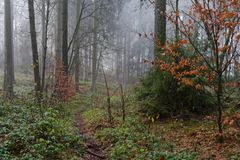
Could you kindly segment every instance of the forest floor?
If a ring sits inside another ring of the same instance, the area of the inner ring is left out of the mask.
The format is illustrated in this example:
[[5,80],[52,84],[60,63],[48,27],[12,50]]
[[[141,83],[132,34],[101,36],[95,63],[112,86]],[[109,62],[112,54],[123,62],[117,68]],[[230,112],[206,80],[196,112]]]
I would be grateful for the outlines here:
[[[119,107],[119,102],[121,105],[121,97],[119,93],[114,94],[117,86],[111,86],[111,91],[112,115],[114,119],[112,126],[108,121],[108,113],[106,107],[106,92],[103,84],[98,84],[98,91],[95,95],[90,92],[90,84],[85,82],[80,84],[80,93],[76,95],[73,99],[65,104],[63,112],[70,113],[68,118],[74,122],[74,126],[82,137],[85,150],[82,160],[103,160],[107,159],[112,160],[195,160],[240,160],[240,129],[235,126],[224,126],[224,133],[225,139],[223,143],[218,143],[216,140],[217,127],[213,115],[203,116],[194,116],[186,120],[178,119],[160,119],[153,122],[146,115],[139,113],[140,105],[136,100],[133,91],[126,91],[126,118],[123,122],[121,107]],[[0,122],[6,126],[12,126],[12,119],[19,121],[18,115],[24,119],[15,127],[17,132],[22,126],[21,123],[25,121],[26,112],[33,113],[28,109],[21,110],[20,115],[14,112],[20,112],[14,108],[7,117],[1,117],[1,114],[4,115],[0,110]],[[18,93],[27,93],[31,90],[30,79],[24,80],[27,82],[22,82],[21,78],[16,78],[17,82],[21,82],[16,88]],[[71,124],[70,122],[65,124],[65,120],[56,119],[56,123],[60,121],[59,127]],[[0,132],[0,144],[6,141]],[[31,114],[27,114],[27,119],[31,119]],[[6,119],[10,121],[10,125],[6,121]],[[61,129],[57,134],[61,135]],[[37,109],[34,114],[38,115]],[[5,129],[0,131],[4,131],[3,135],[5,135]]]
[[79,128],[80,132],[80,133],[84,138],[84,143],[86,148],[85,148],[86,150],[83,157],[84,160],[105,160],[106,158],[103,149],[101,148],[101,144],[94,138],[92,136],[89,132],[89,129],[84,122],[84,119],[83,119],[80,111],[79,111],[75,113],[75,119],[76,127]]
[[[86,95],[88,89],[86,87],[84,92],[79,95],[81,101],[85,106],[79,108],[75,113],[75,118],[78,126],[83,134],[90,139],[85,144],[89,143],[90,151],[99,155],[100,159],[104,159],[105,153],[108,159],[134,159],[139,160],[144,159],[155,160],[150,156],[142,155],[141,151],[148,152],[152,152],[149,146],[155,143],[150,141],[150,136],[153,136],[161,146],[161,150],[159,155],[164,155],[165,159],[181,160],[182,159],[189,160],[193,159],[206,160],[240,160],[240,129],[235,126],[225,127],[225,139],[223,143],[218,143],[216,140],[217,127],[213,115],[203,116],[195,116],[187,120],[177,119],[163,119],[156,121],[153,123],[145,116],[140,114],[136,114],[136,110],[138,104],[134,101],[128,104],[125,125],[132,119],[136,119],[136,125],[140,124],[143,125],[142,132],[146,132],[148,136],[141,134],[134,130],[134,126],[129,126],[125,129],[123,126],[121,114],[121,110],[115,106],[114,101],[112,110],[114,119],[114,125],[110,126],[108,122],[107,114],[104,102],[103,93],[98,94],[95,98],[95,106],[87,106],[86,102],[90,105],[89,100],[93,101],[92,95]],[[97,158],[87,152],[86,156],[86,160],[91,159],[93,160]],[[130,136],[136,136],[141,137],[136,140]],[[118,157],[126,153],[127,156]],[[130,132],[133,127],[133,133]],[[123,136],[123,139],[118,137]],[[147,137],[148,140],[144,139]],[[134,142],[132,143],[132,138]],[[142,156],[143,158],[138,158]]]
[[158,136],[162,136],[164,140],[173,143],[175,146],[177,151],[186,150],[192,152],[196,152],[198,155],[198,159],[205,159],[220,160],[235,159],[240,160],[240,129],[236,127],[231,127],[225,128],[225,138],[223,143],[217,143],[216,138],[217,128],[214,121],[212,120],[202,118],[200,119],[192,119],[187,121],[177,120],[166,120],[162,122],[158,122],[152,125],[151,132]]

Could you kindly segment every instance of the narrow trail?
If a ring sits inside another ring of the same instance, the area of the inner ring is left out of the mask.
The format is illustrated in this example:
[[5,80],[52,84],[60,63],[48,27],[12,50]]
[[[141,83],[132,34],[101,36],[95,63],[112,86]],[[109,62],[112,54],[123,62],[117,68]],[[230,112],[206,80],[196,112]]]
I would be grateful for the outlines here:
[[101,146],[97,140],[91,137],[90,133],[89,135],[89,130],[85,124],[80,111],[79,111],[75,113],[75,118],[76,128],[77,126],[80,130],[80,134],[83,135],[84,139],[85,146],[86,148],[85,153],[83,157],[83,160],[106,160],[106,157]]

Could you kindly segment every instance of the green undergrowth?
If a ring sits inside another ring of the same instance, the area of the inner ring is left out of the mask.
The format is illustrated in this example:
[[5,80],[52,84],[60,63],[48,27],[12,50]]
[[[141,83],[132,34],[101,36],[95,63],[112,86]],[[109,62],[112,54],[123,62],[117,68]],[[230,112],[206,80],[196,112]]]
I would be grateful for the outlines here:
[[[124,123],[121,121],[121,117],[117,117],[116,111],[114,114],[115,123],[114,127],[104,127],[96,129],[95,134],[96,139],[100,141],[108,150],[108,159],[111,160],[143,160],[159,160],[160,158],[164,158],[168,160],[194,160],[197,155],[184,150],[177,153],[174,148],[174,144],[169,143],[164,141],[161,137],[157,137],[151,134],[148,129],[140,120],[138,116],[132,116],[127,117]],[[102,125],[107,122],[107,113],[104,109],[98,108],[92,108],[94,109],[89,109],[83,112],[83,117],[85,121],[91,126],[96,125],[94,126]],[[111,149],[107,147],[111,145]],[[103,126],[108,126],[107,124]]]
[[[32,92],[34,88],[34,84],[33,80],[32,75],[25,74],[21,73],[15,73],[15,80],[14,87],[14,91],[17,96],[28,96],[26,95],[32,94]],[[0,71],[0,84],[3,84],[4,79],[3,76],[4,75],[3,71]]]
[[79,95],[78,101],[81,101],[80,109],[85,123],[89,126],[90,130],[94,130],[93,133],[96,138],[103,146],[107,151],[107,156],[109,160],[158,160],[162,158],[169,160],[195,160],[197,155],[195,153],[191,153],[186,150],[179,152],[175,151],[175,145],[171,143],[167,142],[161,137],[155,136],[149,132],[148,127],[144,124],[140,118],[142,116],[136,111],[139,109],[134,94],[128,93],[125,94],[126,119],[124,124],[122,120],[121,101],[121,95],[116,94],[111,97],[112,115],[114,119],[114,124],[112,128],[108,121],[108,116],[106,100],[106,96],[95,94],[98,96],[102,96],[102,102],[95,102],[96,106],[89,104],[89,101],[94,102],[92,98],[96,98],[89,94]]
[[73,123],[70,119],[66,118],[66,113],[64,109],[64,104],[58,104],[51,106],[45,105],[39,108],[30,98],[27,100],[19,100],[11,104],[3,104],[0,108],[0,157],[5,160],[52,160],[54,159],[58,160],[79,159],[83,153],[82,139],[77,135],[78,131],[73,127]]
[[[193,115],[185,117],[181,116],[174,118],[161,118],[152,120],[152,116],[138,111],[145,106],[136,99],[135,94],[130,91],[129,92],[125,91],[125,99],[126,119],[124,124],[122,120],[121,96],[118,92],[111,96],[111,105],[114,122],[112,127],[108,122],[108,117],[105,89],[100,92],[84,94],[78,95],[76,106],[80,106],[78,110],[82,111],[82,116],[89,129],[90,134],[94,136],[104,147],[109,160],[157,160],[161,159],[172,160],[193,160],[198,159],[206,153],[206,157],[211,157],[203,147],[207,148],[210,143],[214,142],[214,136],[211,140],[211,135],[214,135],[215,127],[214,121],[204,120],[202,116]],[[194,137],[188,137],[191,139],[185,143],[185,140],[189,140],[187,136],[195,135],[196,134],[202,138],[206,138],[200,146],[203,149],[197,149],[195,153],[194,146],[195,142]],[[237,153],[232,159],[238,157]],[[206,130],[212,131],[210,133]],[[117,87],[111,87],[114,89]],[[72,107],[76,109],[77,107]]]
[[88,123],[93,124],[97,124],[101,123],[102,120],[106,119],[107,115],[107,112],[98,108],[94,108],[96,109],[91,109],[86,111],[83,113],[83,117],[86,121]]
[[109,160],[125,159],[138,160],[158,160],[162,157],[168,160],[180,160],[184,159],[187,160],[191,160],[195,159],[196,154],[192,153],[188,153],[187,151],[183,151],[179,153],[175,153],[173,145],[170,143],[161,143],[161,138],[156,137],[148,132],[147,127],[140,122],[137,117],[132,117],[126,119],[125,123],[119,125],[113,128],[106,128],[101,130],[96,133],[96,137],[102,142],[110,144],[114,144],[110,151],[109,156]]

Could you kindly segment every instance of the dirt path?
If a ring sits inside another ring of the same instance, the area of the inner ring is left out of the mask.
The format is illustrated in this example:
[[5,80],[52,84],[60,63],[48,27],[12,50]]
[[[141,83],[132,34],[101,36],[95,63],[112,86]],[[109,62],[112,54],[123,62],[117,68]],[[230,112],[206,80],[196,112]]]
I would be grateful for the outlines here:
[[86,150],[84,155],[83,158],[85,160],[106,160],[106,158],[102,148],[101,149],[101,145],[98,142],[98,141],[91,137],[90,133],[89,135],[89,130],[85,124],[80,111],[75,114],[75,119],[76,125],[80,130],[80,134],[82,134],[84,138],[84,142],[86,146]]

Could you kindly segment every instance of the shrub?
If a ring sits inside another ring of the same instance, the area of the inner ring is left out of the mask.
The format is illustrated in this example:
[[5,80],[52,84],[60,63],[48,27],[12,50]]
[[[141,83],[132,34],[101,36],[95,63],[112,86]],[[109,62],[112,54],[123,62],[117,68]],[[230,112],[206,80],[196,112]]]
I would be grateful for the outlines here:
[[65,75],[63,62],[58,60],[57,61],[58,65],[57,71],[55,76],[56,80],[55,89],[55,93],[57,97],[58,98],[63,101],[67,101],[73,97],[76,93],[76,87],[74,83],[72,75]]
[[141,86],[136,89],[137,95],[137,99],[142,102],[144,112],[148,112],[150,114],[159,114],[162,116],[167,116],[175,114],[181,114],[186,112],[197,113],[211,110],[214,105],[214,100],[210,95],[211,95],[208,91],[204,90],[198,90],[192,87],[183,85],[179,85],[173,77],[169,73],[165,72],[161,72],[157,70],[151,70],[146,77],[141,80]]

